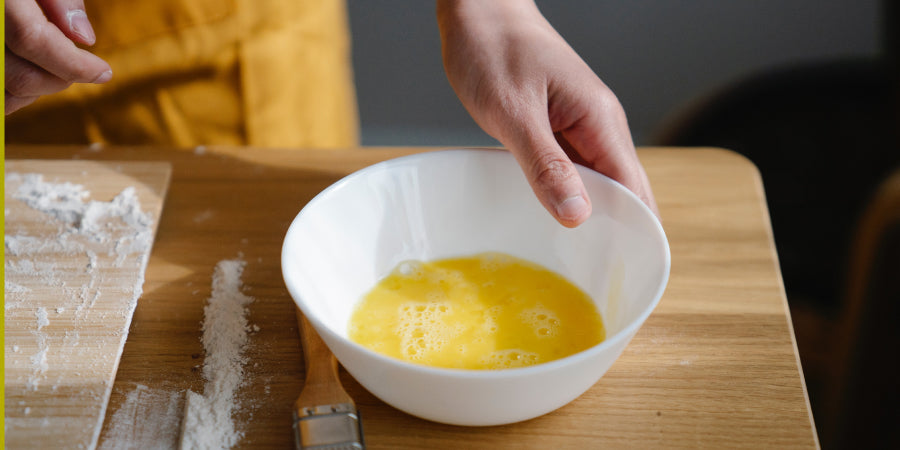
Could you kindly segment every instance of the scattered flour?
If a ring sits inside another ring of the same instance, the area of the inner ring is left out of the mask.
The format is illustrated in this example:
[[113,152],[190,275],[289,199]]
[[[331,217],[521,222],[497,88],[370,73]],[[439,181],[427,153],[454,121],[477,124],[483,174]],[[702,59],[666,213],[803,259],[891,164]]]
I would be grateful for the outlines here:
[[47,354],[49,347],[46,342],[46,337],[42,336],[38,336],[39,341],[38,350],[35,354],[30,357],[33,373],[26,382],[26,387],[30,390],[34,391],[38,390],[42,378],[41,376],[48,370],[49,366],[47,359]]
[[[87,201],[90,194],[83,186],[67,182],[63,183],[46,182],[41,174],[21,174],[12,172],[5,175],[7,194],[36,210],[52,217],[49,223],[60,224],[59,232],[46,236],[28,236],[21,231],[3,236],[7,256],[4,267],[6,277],[5,284],[7,299],[5,306],[6,311],[27,298],[30,289],[15,281],[39,279],[42,285],[65,288],[65,281],[60,278],[63,268],[41,258],[46,254],[61,253],[74,256],[83,255],[87,259],[83,270],[91,278],[79,288],[63,289],[68,299],[77,301],[78,311],[94,304],[99,296],[99,287],[102,277],[96,273],[99,266],[98,250],[114,258],[113,267],[122,267],[127,258],[138,258],[141,276],[134,288],[134,302],[139,297],[143,280],[143,269],[153,240],[153,230],[151,217],[142,211],[134,187],[127,187],[110,201]],[[65,310],[65,305],[56,305],[58,314]]]
[[5,293],[4,304],[5,310],[16,308],[20,303],[24,301],[31,289],[11,281],[7,277],[4,281],[5,287]]
[[40,330],[45,326],[49,325],[48,313],[45,307],[39,307],[36,311],[37,325],[37,329]]
[[30,358],[32,373],[27,382],[26,387],[34,392],[39,388],[41,378],[48,371],[49,365],[47,359],[47,353],[49,349],[48,339],[46,334],[40,330],[49,324],[48,313],[45,307],[40,307],[35,310],[36,324],[36,330],[32,332],[37,342],[37,352],[33,354]]
[[233,447],[242,438],[242,433],[237,429],[231,415],[241,407],[235,394],[243,382],[244,366],[248,361],[243,352],[248,342],[249,325],[246,317],[248,305],[254,300],[241,292],[242,287],[241,276],[246,263],[240,259],[220,261],[216,266],[212,282],[212,292],[204,311],[202,342],[206,353],[202,372],[206,381],[202,395],[188,391],[182,428],[181,450],[204,449],[227,449]]
[[139,383],[135,388],[128,393],[125,400],[111,417],[109,427],[104,440],[99,447],[100,450],[160,450],[177,448],[179,436],[178,432],[184,403],[182,394],[178,391],[161,389],[152,389]]
[[5,251],[6,255],[17,256],[21,254],[29,252],[36,248],[39,248],[47,244],[46,241],[40,239],[32,236],[20,235],[15,236],[5,235],[4,239],[5,243]]
[[89,195],[89,191],[85,190],[83,186],[70,183],[52,183],[44,182],[41,174],[29,174],[21,175],[17,173],[7,173],[6,178],[6,184],[16,181],[22,181],[14,195],[15,199],[22,201],[32,208],[50,214],[60,221],[67,223],[75,223],[80,222],[84,207],[84,202]]
[[[44,182],[43,175],[32,173],[28,174],[6,173],[6,185],[17,182],[21,183],[12,196],[33,208],[51,216],[67,226],[68,233],[61,233],[56,243],[64,247],[71,232],[85,236],[96,242],[110,243],[112,233],[118,236],[115,250],[118,255],[146,249],[152,240],[152,229],[150,216],[142,211],[134,187],[127,187],[109,202],[95,201],[86,202],[91,193],[82,186],[68,182],[62,183]],[[42,240],[26,236],[5,236],[6,248],[18,254],[25,250],[33,250],[37,247],[53,245]],[[118,218],[120,223],[108,220],[112,218]]]
[[98,260],[96,252],[87,249],[86,254],[88,258],[88,262],[86,266],[86,272],[91,273],[98,265]]
[[[110,312],[130,317],[142,291],[143,277],[153,238],[152,218],[141,210],[135,187],[126,187],[109,202],[90,200],[90,192],[83,186],[67,182],[59,183],[47,182],[41,174],[7,172],[5,176],[5,214],[6,222],[4,271],[6,330],[13,324],[31,332],[25,335],[7,335],[7,342],[13,350],[6,358],[6,380],[23,381],[26,392],[15,392],[24,404],[30,403],[30,396],[58,390],[62,372],[77,367],[89,370],[114,369],[110,355],[105,353],[96,359],[72,358],[74,354],[85,355],[78,330],[81,325],[97,330],[97,320]],[[82,431],[88,436],[67,434],[62,439],[77,440],[85,447],[98,435],[111,383],[105,383],[96,390],[86,389],[73,395],[84,400],[85,404],[98,404],[96,426],[86,425]],[[111,280],[105,283],[106,268],[127,267],[137,273],[133,286],[122,286]],[[127,323],[124,329],[106,330],[96,346],[110,345],[121,350],[127,331]],[[91,309],[100,297],[100,291],[114,285],[118,289],[114,297],[117,303],[106,303],[102,312],[92,313]],[[29,427],[50,427],[50,416],[27,422]],[[25,406],[32,416],[46,411]],[[59,435],[61,431],[46,429],[47,434]],[[55,312],[52,329],[48,312]],[[69,309],[75,310],[73,315],[62,315]],[[81,377],[82,369],[71,373]],[[23,224],[39,224],[27,228]],[[28,352],[20,352],[20,344]],[[6,417],[14,422],[17,417]]]

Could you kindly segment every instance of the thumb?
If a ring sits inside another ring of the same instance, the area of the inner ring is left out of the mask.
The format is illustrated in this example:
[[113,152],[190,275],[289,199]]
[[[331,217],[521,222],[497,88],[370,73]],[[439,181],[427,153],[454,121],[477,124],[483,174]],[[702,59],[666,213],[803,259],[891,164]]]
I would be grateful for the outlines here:
[[532,126],[509,127],[521,131],[513,136],[505,136],[499,140],[513,153],[538,199],[557,221],[567,227],[576,227],[585,221],[591,214],[591,204],[580,176],[573,163],[557,142],[549,124],[534,119]]

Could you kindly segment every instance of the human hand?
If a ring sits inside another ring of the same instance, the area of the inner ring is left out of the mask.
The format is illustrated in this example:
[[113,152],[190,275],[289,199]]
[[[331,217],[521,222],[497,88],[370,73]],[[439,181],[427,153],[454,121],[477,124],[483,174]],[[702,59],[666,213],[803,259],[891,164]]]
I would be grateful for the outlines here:
[[506,146],[515,156],[541,203],[562,225],[575,228],[591,215],[591,203],[573,163],[577,162],[615,179],[636,194],[658,215],[654,198],[645,172],[637,157],[623,108],[613,93],[595,74],[544,18],[531,0],[482,1],[478,0],[438,0],[437,9],[445,69],[451,85],[472,117],[486,132]]
[[83,0],[5,0],[5,111],[7,115],[35,101],[39,96],[58,92],[76,82],[89,83],[105,83],[111,79],[112,73],[109,65],[99,57],[78,47],[74,44],[94,45],[95,35],[86,15]]

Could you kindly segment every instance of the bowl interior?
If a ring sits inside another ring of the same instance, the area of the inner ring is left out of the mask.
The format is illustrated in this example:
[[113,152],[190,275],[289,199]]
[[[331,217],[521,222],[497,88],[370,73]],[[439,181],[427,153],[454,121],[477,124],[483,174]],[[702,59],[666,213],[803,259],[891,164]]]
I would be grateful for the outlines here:
[[383,162],[349,175],[314,198],[296,217],[285,238],[282,259],[285,281],[293,298],[308,317],[334,334],[345,338],[350,315],[357,301],[400,262],[407,260],[425,260],[468,255],[489,251],[501,252],[535,262],[566,277],[586,292],[597,303],[607,330],[607,339],[646,318],[661,294],[669,273],[669,249],[661,226],[648,208],[622,186],[593,171],[579,167],[593,205],[593,215],[582,225],[572,230],[559,225],[540,205],[512,155],[502,150],[451,150],[420,154]]

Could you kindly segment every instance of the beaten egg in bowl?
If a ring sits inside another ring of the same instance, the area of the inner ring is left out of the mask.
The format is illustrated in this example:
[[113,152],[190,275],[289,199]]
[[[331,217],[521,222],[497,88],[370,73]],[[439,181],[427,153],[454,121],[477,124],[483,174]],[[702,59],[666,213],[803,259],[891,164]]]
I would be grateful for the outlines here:
[[443,368],[489,370],[523,367],[560,359],[599,344],[605,338],[601,315],[587,294],[561,276],[534,263],[502,253],[483,253],[471,257],[451,258],[428,262],[404,261],[367,293],[355,309],[349,323],[348,337],[366,348],[405,361]]

